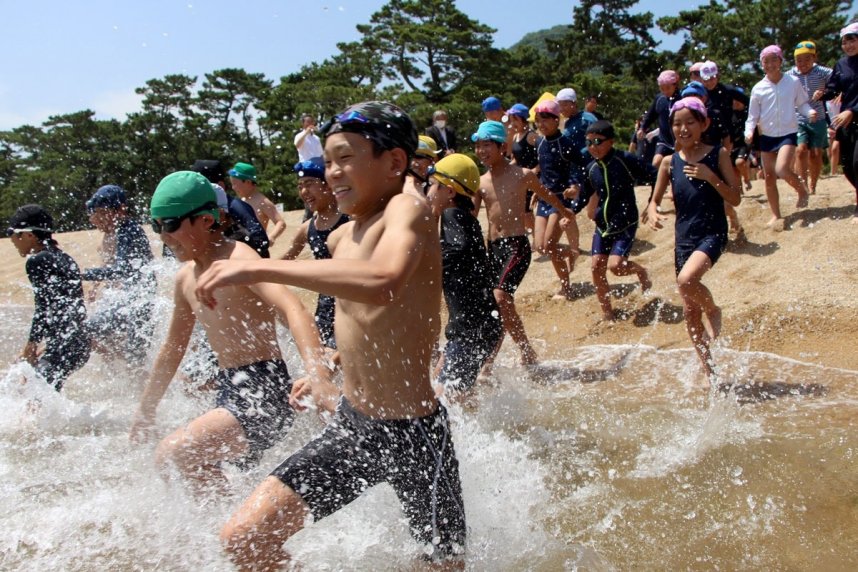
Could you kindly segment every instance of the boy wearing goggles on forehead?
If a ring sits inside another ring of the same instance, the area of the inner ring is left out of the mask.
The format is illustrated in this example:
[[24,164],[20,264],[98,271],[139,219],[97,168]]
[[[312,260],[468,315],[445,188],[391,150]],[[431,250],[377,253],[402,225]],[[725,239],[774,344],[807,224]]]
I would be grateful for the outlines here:
[[246,244],[224,238],[214,191],[208,180],[198,172],[180,171],[165,177],[157,187],[151,202],[152,228],[184,264],[176,276],[173,313],[166,338],[155,362],[131,428],[131,439],[136,442],[144,440],[154,424],[157,405],[164,395],[184,355],[196,321],[200,321],[218,361],[219,368],[216,407],[165,437],[156,448],[156,462],[162,469],[172,463],[198,492],[226,484],[220,465],[223,461],[251,464],[291,426],[294,413],[289,401],[292,384],[278,344],[275,319],[278,312],[289,328],[309,375],[329,384],[330,372],[325,366],[319,336],[312,317],[293,293],[281,286],[266,283],[225,288],[219,292],[220,306],[213,308],[202,305],[193,294],[200,274],[216,260],[260,260],[259,254]]
[[[242,284],[276,282],[309,289],[336,297],[335,333],[343,371],[343,395],[331,421],[322,433],[278,466],[249,496],[220,534],[230,556],[243,569],[277,569],[290,558],[282,543],[302,529],[310,514],[318,521],[357,499],[366,489],[386,481],[394,490],[423,553],[450,566],[462,566],[466,532],[458,465],[445,408],[437,401],[430,379],[432,350],[440,332],[440,302],[442,287],[442,263],[437,225],[426,201],[402,192],[409,161],[418,147],[418,135],[409,115],[392,104],[374,101],[355,104],[324,127],[326,176],[341,211],[352,218],[328,238],[331,260],[230,261],[216,263],[198,280],[197,295],[206,305],[223,305],[223,292]],[[318,403],[320,387],[313,382],[306,390]]]

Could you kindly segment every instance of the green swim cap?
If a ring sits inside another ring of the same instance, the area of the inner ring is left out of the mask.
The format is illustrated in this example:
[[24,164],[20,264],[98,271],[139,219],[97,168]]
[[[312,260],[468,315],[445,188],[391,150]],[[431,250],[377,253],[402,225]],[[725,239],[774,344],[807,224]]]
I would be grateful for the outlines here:
[[217,207],[217,198],[211,184],[203,175],[192,171],[177,171],[163,178],[158,185],[152,197],[150,205],[150,211],[152,219],[158,219],[180,217],[211,203],[211,209],[199,210],[198,214],[208,213],[213,215],[216,221],[219,222],[219,211]]

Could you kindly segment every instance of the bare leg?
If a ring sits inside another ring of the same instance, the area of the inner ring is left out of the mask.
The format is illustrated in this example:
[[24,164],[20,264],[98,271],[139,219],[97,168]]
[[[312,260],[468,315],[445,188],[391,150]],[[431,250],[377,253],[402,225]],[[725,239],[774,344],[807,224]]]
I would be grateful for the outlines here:
[[735,168],[737,172],[737,175],[740,181],[745,181],[745,190],[751,190],[752,187],[750,173],[750,168],[747,160],[741,157],[736,160]]
[[568,257],[568,272],[571,273],[574,269],[576,261],[580,254],[579,243],[579,229],[577,224],[577,220],[574,217],[565,231],[569,247],[567,255]]
[[610,299],[610,288],[607,280],[608,256],[604,255],[593,255],[591,265],[593,282],[602,313],[603,320],[609,321],[613,321],[614,317],[612,305]]
[[810,148],[809,169],[809,175],[810,181],[809,186],[810,194],[816,194],[817,184],[821,175],[823,163],[822,150],[821,148]]
[[647,291],[652,287],[652,283],[645,268],[641,265],[626,258],[618,255],[611,255],[608,260],[608,268],[614,275],[619,276],[637,275],[639,281],[643,292]]
[[778,150],[775,169],[778,177],[786,181],[792,187],[796,190],[798,196],[796,208],[804,208],[808,206],[808,190],[805,184],[792,170],[793,159],[795,151],[795,147],[791,145],[784,145]]
[[534,221],[534,227],[533,244],[534,248],[541,256],[546,254],[545,246],[546,228],[548,221],[548,217],[535,216]]
[[227,553],[240,571],[272,571],[281,569],[282,565],[290,559],[283,547],[284,542],[302,529],[310,510],[302,499],[289,487],[273,476],[268,476],[251,494],[233,515],[221,531],[220,538]]
[[[689,258],[677,277],[677,284],[684,304],[686,325],[689,336],[708,376],[712,374],[712,361],[709,346],[711,340],[720,334],[721,324],[721,311],[715,303],[710,291],[701,281],[704,274],[711,268],[712,264],[708,256],[702,252],[696,250]],[[710,327],[708,331],[703,322],[704,314],[709,322]]]
[[[513,296],[506,292],[500,289],[494,289],[494,295],[498,304],[504,329],[511,337],[518,347],[521,353],[521,363],[524,365],[531,365],[537,363],[537,356],[531,345],[526,333],[523,323],[516,309]],[[499,351],[502,340],[501,340],[489,361],[493,361],[497,351]]]
[[779,204],[779,196],[777,186],[777,178],[775,169],[777,156],[775,153],[762,152],[762,163],[766,193],[772,215],[771,219],[766,226],[774,226],[782,217]]
[[557,296],[567,297],[569,290],[569,271],[566,258],[558,243],[562,230],[559,225],[559,214],[553,213],[548,218],[545,233],[544,249],[549,254],[553,268],[560,281],[560,289]]
[[220,462],[238,458],[247,452],[248,446],[244,431],[236,418],[224,408],[217,408],[202,415],[163,439],[156,449],[156,464],[161,470],[162,474],[166,474],[166,466],[171,462],[188,482],[196,493],[201,493],[212,488],[222,488],[225,484],[225,478],[219,466]]
[[799,145],[796,149],[794,167],[795,165],[795,172],[800,180],[805,184],[809,184],[810,164],[810,156],[811,152],[807,144],[804,143]]

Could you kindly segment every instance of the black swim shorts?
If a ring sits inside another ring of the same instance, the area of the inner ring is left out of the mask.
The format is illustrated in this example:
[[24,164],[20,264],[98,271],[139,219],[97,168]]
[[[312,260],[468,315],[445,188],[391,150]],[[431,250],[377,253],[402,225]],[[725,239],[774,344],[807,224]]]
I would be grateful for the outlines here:
[[520,234],[519,236],[505,237],[493,240],[489,244],[490,265],[494,278],[494,288],[503,290],[509,294],[514,294],[524,277],[530,265],[532,252],[530,244],[526,236]]
[[458,465],[449,428],[447,413],[441,404],[433,414],[421,418],[389,420],[375,419],[357,412],[343,397],[332,420],[319,435],[277,467],[272,474],[294,490],[307,504],[316,520],[326,517],[353,501],[370,487],[385,481],[392,486],[409,521],[412,535],[427,548],[435,559],[463,554],[466,534],[465,519]]
[[261,452],[270,447],[286,432],[293,422],[294,412],[288,401],[292,386],[286,364],[280,359],[259,362],[241,367],[220,370],[218,377],[217,407],[224,408],[234,416],[242,427],[248,441],[250,453],[249,458],[258,457]]

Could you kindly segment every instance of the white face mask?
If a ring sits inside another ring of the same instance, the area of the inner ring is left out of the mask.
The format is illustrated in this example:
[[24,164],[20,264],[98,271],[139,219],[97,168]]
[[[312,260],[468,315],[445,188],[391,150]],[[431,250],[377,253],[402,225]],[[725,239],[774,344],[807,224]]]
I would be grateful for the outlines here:
[[434,126],[439,129],[444,129],[446,126],[446,120],[437,120],[434,122]]

